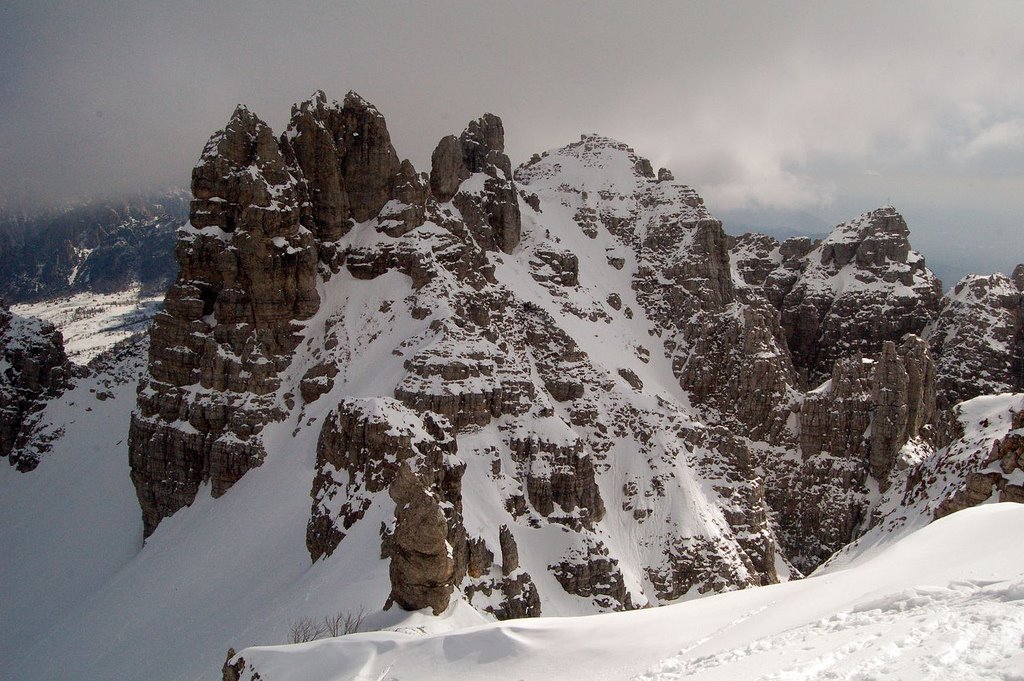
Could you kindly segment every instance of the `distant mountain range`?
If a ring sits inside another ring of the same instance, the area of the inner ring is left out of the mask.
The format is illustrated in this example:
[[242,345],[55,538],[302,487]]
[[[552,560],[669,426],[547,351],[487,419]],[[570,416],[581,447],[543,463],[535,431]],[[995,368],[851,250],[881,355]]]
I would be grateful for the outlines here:
[[173,251],[177,229],[187,221],[190,195],[186,190],[153,195],[144,195],[88,202],[33,213],[9,210],[0,213],[0,297],[11,303],[33,302],[83,292],[108,294],[124,290],[134,283],[139,285],[144,296],[164,292],[176,273]]

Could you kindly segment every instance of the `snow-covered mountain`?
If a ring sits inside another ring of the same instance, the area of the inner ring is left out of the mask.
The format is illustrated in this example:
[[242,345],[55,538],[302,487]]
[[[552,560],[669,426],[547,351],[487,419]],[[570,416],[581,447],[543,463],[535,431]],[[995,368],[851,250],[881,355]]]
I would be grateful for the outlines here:
[[[3,545],[17,547],[18,562],[4,565],[0,623],[7,633],[0,656],[18,679],[49,678],[72,667],[88,678],[132,678],[143,664],[153,678],[205,678],[217,674],[229,647],[242,653],[225,671],[284,678],[276,653],[241,649],[288,641],[293,622],[364,610],[364,627],[410,632],[450,629],[501,619],[631,610],[790,580],[811,572],[853,541],[878,548],[955,510],[991,501],[1022,499],[1022,394],[983,395],[965,402],[943,396],[946,348],[975,317],[958,313],[910,243],[906,223],[891,206],[863,214],[820,240],[727,235],[696,193],[619,142],[592,134],[512,168],[500,119],[488,113],[437,144],[429,175],[398,159],[381,112],[353,92],[340,104],[320,93],[294,107],[288,128],[279,136],[244,106],[208,141],[193,175],[190,221],[177,231],[177,274],[145,340],[133,336],[106,350],[128,327],[79,318],[68,301],[37,308],[64,328],[69,352],[53,339],[52,366],[96,358],[20,411],[12,463],[33,452],[33,472],[3,469],[0,502],[14,522],[0,527]],[[1005,353],[965,344],[955,354],[1015,372],[1020,316],[1010,318]],[[322,645],[301,650],[323,652],[306,671],[352,649]],[[127,301],[123,319],[131,327],[151,308]],[[13,388],[26,372],[3,371]],[[666,658],[689,642],[658,650]]]

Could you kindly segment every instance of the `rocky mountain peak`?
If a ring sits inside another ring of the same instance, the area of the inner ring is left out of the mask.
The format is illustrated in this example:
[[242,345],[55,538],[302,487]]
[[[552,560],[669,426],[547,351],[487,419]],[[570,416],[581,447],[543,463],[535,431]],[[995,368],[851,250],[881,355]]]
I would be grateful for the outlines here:
[[485,250],[511,252],[519,243],[521,236],[521,218],[518,193],[512,174],[510,161],[504,151],[504,133],[501,119],[491,113],[485,115],[469,123],[459,137],[447,136],[441,140],[433,152],[430,185],[432,194],[439,203],[451,201],[460,212],[477,241]]
[[1024,263],[1016,265],[1011,275],[1011,279],[1018,290],[1024,291]]
[[594,133],[581,134],[580,140],[555,151],[551,151],[535,156],[516,170],[517,179],[526,184],[535,184],[541,182],[544,175],[555,173],[570,176],[574,182],[581,182],[585,191],[623,191],[628,184],[640,186],[657,179],[649,160],[638,155],[632,147],[615,139]]
[[[1019,390],[1024,383],[1024,297],[1015,280],[1001,273],[986,276],[966,275],[943,297],[938,313],[925,332],[936,357],[940,372],[940,399],[946,406],[981,395]],[[1022,272],[1019,265],[1014,274]]]
[[922,256],[910,248],[908,228],[902,216],[893,207],[882,207],[839,225],[802,259],[797,267],[790,265],[787,269],[800,271],[780,304],[781,320],[795,365],[805,372],[813,385],[829,374],[835,359],[857,353],[876,354],[886,340],[898,341],[907,333],[921,334],[938,308],[941,297],[941,282],[926,266]]
[[181,270],[151,331],[149,373],[140,388],[130,436],[131,469],[148,536],[162,519],[190,504],[205,484],[218,497],[265,459],[274,461],[252,484],[288,474],[290,527],[304,536],[310,560],[361,570],[381,606],[444,612],[455,598],[498,617],[635,608],[703,592],[774,582],[797,566],[810,570],[865,527],[870,488],[887,491],[907,464],[906,449],[936,441],[935,369],[928,345],[916,336],[937,304],[936,281],[910,247],[903,218],[886,208],[841,225],[823,242],[728,236],[696,192],[615,139],[594,135],[539,155],[511,173],[501,119],[488,113],[437,143],[428,176],[398,159],[380,112],[353,92],[340,105],[318,92],[295,107],[286,133],[276,140],[258,118],[241,112],[212,140],[197,169],[193,224],[182,229],[176,253]]
[[493,114],[487,113],[477,119],[471,121],[460,137],[464,161],[470,173],[483,172],[487,173],[497,169],[503,171],[505,179],[512,179],[511,163],[504,152],[504,131],[501,119]]
[[821,245],[822,264],[828,265],[832,263],[841,268],[852,262],[863,268],[880,268],[888,261],[895,263],[907,263],[910,254],[909,229],[903,217],[890,205],[863,214],[851,221],[838,226],[823,241]]

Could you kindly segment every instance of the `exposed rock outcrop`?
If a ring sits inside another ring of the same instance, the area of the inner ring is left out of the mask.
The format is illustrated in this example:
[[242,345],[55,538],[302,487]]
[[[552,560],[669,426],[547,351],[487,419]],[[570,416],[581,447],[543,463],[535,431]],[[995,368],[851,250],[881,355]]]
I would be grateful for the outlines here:
[[162,518],[191,503],[201,483],[210,482],[214,497],[223,494],[244,473],[261,462],[265,454],[256,437],[265,424],[280,417],[270,396],[281,385],[279,376],[298,341],[296,323],[311,316],[320,305],[316,287],[317,246],[312,232],[301,223],[302,191],[268,125],[240,105],[225,128],[210,139],[194,172],[191,224],[181,230],[175,254],[181,269],[151,330],[149,378],[139,390],[138,412],[133,415],[130,437],[131,474],[142,506],[147,537]]
[[782,535],[792,561],[802,570],[809,570],[856,537],[857,532],[868,527],[868,485],[888,489],[893,471],[907,464],[900,459],[901,450],[913,439],[923,439],[937,448],[946,444],[936,408],[936,372],[926,342],[914,335],[907,335],[900,346],[886,340],[876,360],[855,356],[834,362],[831,379],[804,397],[799,416],[799,440],[801,460],[790,465],[784,460],[768,461],[770,502],[779,514]]
[[391,596],[398,605],[409,611],[430,607],[436,616],[447,609],[455,581],[455,564],[448,541],[448,525],[438,499],[428,491],[407,466],[401,466],[388,491],[396,505],[394,533],[391,550],[390,576],[392,588]]
[[[928,327],[926,335],[936,359],[939,375],[940,400],[948,406],[980,395],[1021,390],[1024,385],[1023,361],[1024,355],[1024,296],[1020,287],[1024,282],[998,273],[989,276],[969,275],[963,278],[944,296],[936,318]],[[1020,265],[1014,273],[1024,272]]]
[[512,174],[511,164],[504,152],[504,132],[501,120],[492,114],[486,114],[480,118],[471,122],[459,138],[449,136],[442,139],[433,153],[430,185],[434,197],[441,203],[451,201],[457,207],[466,225],[478,243],[486,250],[498,250],[511,253],[521,239],[521,220],[518,193]]
[[54,398],[66,389],[76,372],[64,352],[63,338],[53,325],[34,319],[13,314],[4,301],[0,299],[0,458],[7,458],[10,464],[24,472],[34,469],[39,463],[38,452],[26,450],[23,446],[31,431],[32,414],[43,406],[46,400]]
[[908,228],[902,216],[892,207],[885,207],[862,215],[835,228],[832,233],[805,256],[806,266],[781,303],[781,322],[795,366],[806,374],[809,385],[814,385],[829,375],[834,362],[858,353],[868,356],[878,353],[885,341],[897,342],[907,333],[921,334],[938,309],[941,296],[941,282],[926,268],[923,256],[910,249]]
[[1019,411],[1013,414],[1009,433],[994,443],[988,456],[981,461],[981,465],[967,475],[963,484],[957,492],[946,499],[935,511],[935,517],[939,518],[959,510],[991,501],[1024,503],[1024,481],[1021,476],[1024,471],[1024,411]]

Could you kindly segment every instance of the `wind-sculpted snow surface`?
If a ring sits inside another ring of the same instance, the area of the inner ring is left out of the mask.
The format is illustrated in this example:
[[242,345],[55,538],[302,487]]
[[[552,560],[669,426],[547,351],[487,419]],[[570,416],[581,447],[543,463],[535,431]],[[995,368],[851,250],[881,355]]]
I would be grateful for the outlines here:
[[1024,521],[1024,505],[1003,504],[969,509],[913,533],[879,553],[862,557],[840,570],[824,571],[805,580],[717,596],[651,610],[589,617],[510,622],[432,634],[397,631],[360,634],[300,645],[256,648],[241,651],[235,661],[242,680],[280,681],[355,678],[414,681],[527,679],[673,681],[677,679],[764,679],[877,678],[906,680],[945,678],[970,679],[1012,678],[1024,665],[1020,642],[1024,629],[1024,551],[1019,542],[1007,541]]

